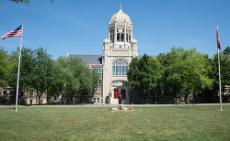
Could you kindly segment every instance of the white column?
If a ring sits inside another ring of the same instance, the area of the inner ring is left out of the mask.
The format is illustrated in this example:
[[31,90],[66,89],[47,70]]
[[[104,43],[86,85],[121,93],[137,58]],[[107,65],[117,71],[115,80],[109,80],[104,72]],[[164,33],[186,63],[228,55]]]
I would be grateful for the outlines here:
[[126,21],[124,21],[124,46],[125,48],[126,40]]
[[108,35],[108,39],[111,43],[110,34],[111,34],[110,31],[110,25],[109,28],[108,27],[109,30]]
[[117,41],[117,23],[116,25],[117,22],[115,20],[114,33],[114,45]]
[[131,27],[130,31],[131,35],[130,36],[130,42],[132,42],[133,36],[133,29]]

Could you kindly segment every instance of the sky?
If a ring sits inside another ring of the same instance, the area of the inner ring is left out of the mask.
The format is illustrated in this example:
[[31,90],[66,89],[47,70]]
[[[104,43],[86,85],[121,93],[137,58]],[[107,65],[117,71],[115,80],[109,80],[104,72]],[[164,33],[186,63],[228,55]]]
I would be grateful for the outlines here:
[[[24,25],[23,46],[33,49],[41,47],[46,48],[48,52],[54,59],[69,54],[84,54],[101,55],[103,48],[103,40],[108,36],[108,26],[110,19],[119,9],[121,3],[123,11],[129,15],[133,23],[134,37],[137,41],[139,55],[147,54],[150,55],[156,55],[170,51],[171,47],[195,48],[201,52],[212,56],[217,52],[215,35],[216,25],[218,21],[222,48],[230,45],[230,0],[33,0],[28,4],[16,4],[8,0],[0,0],[0,36],[17,27],[24,21]],[[17,38],[11,38],[4,40],[0,40],[0,45],[9,52],[15,50],[19,45],[20,40]]]

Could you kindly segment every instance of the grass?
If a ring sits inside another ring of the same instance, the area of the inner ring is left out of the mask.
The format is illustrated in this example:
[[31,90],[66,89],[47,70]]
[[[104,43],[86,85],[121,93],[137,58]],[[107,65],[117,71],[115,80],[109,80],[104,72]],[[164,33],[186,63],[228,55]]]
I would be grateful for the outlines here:
[[157,140],[162,141],[172,140],[179,141],[226,141],[230,140],[230,105],[224,106],[224,111],[220,112],[217,105],[215,106],[196,106],[187,106],[147,107],[133,107],[134,111],[130,112],[110,112],[107,107],[20,107],[18,112],[16,113],[8,107],[0,107],[0,141],[61,141],[59,140],[68,141],[148,141],[152,140],[157,141]]

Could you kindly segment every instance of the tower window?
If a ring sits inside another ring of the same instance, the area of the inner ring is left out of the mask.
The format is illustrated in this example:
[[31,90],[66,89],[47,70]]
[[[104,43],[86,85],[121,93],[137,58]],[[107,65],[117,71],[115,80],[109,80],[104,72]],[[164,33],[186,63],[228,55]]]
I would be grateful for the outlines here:
[[110,42],[112,42],[113,44],[114,40],[114,29],[111,29],[110,32]]
[[120,35],[121,34],[117,33],[117,41],[120,41]]
[[124,33],[121,33],[121,40],[123,43],[124,39]]
[[114,40],[114,34],[112,32],[110,35],[110,40],[113,44]]

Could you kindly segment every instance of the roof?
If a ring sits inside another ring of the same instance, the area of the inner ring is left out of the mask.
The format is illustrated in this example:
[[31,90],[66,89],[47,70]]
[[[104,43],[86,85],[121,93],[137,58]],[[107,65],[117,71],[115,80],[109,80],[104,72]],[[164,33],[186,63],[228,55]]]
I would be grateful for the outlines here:
[[100,55],[69,55],[72,57],[77,57],[83,60],[83,62],[85,62],[87,64],[102,64],[102,56]]
[[125,14],[121,8],[118,12],[113,15],[110,21],[110,24],[116,22],[114,21],[120,22],[124,22],[125,21],[129,23],[129,24],[133,24],[132,23],[130,18],[126,13]]

